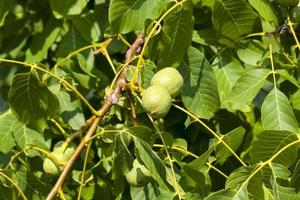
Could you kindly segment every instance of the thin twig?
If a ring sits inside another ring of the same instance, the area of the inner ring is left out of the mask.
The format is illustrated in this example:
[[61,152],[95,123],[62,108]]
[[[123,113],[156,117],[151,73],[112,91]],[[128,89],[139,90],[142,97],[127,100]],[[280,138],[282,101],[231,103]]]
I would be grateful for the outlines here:
[[[122,86],[125,82],[126,84],[125,73],[126,68],[124,68],[120,74],[116,82],[116,86],[113,91],[109,96],[105,98],[105,102],[102,106],[100,110],[98,111],[98,115],[93,121],[85,136],[77,147],[74,153],[70,159],[65,166],[56,183],[48,195],[46,199],[49,200],[53,200],[56,195],[58,191],[63,185],[66,179],[78,157],[85,146],[95,132],[99,123],[100,123],[102,119],[114,104],[118,103],[119,98],[120,94],[121,96]],[[142,34],[138,36],[136,40],[128,50],[127,50],[125,58],[125,63],[128,64],[133,57],[136,51],[143,45],[144,41],[144,35]]]

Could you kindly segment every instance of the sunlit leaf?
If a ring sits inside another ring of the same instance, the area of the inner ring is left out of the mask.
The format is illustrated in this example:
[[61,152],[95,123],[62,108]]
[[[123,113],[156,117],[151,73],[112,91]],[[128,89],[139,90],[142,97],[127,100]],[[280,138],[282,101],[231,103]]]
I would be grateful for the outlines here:
[[296,133],[298,130],[298,124],[296,120],[288,99],[285,95],[285,94],[276,88],[274,88],[267,96],[264,101],[261,108],[261,115],[263,128],[266,130],[284,130],[291,131]]

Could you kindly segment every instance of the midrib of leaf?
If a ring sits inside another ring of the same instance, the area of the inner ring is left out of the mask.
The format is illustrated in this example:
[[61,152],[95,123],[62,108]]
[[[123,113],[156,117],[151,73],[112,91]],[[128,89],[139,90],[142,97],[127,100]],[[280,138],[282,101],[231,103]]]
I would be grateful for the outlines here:
[[218,0],[223,6],[225,9],[225,10],[228,14],[232,20],[236,27],[239,33],[240,36],[241,34],[241,30],[240,30],[238,25],[236,21],[235,20],[234,16],[231,14],[230,9],[226,7],[225,3],[221,0]]
[[276,107],[276,111],[279,122],[279,127],[281,131],[282,128],[280,116],[279,109],[278,97],[277,88],[275,84],[274,88],[275,96]]
[[175,44],[177,40],[176,40],[178,34],[179,28],[181,23],[180,23],[182,19],[183,9],[184,8],[181,8],[179,16],[176,18],[178,18],[175,29],[175,33],[171,35],[174,36],[172,37],[176,39],[173,40],[171,40],[170,51],[168,52],[172,52]]

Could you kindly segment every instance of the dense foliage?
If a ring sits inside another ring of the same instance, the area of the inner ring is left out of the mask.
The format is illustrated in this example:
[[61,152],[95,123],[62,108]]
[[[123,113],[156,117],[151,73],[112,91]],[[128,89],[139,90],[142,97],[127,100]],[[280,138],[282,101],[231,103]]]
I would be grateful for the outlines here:
[[[300,46],[297,33],[300,29],[300,5],[297,0],[88,0],[0,0],[0,199],[45,199],[58,182],[57,199],[161,199],[165,200],[178,199],[201,200],[227,199],[242,200],[300,199],[300,136],[299,132],[300,114]],[[179,76],[169,84],[175,92],[161,88],[159,80],[151,79],[158,71],[169,67],[176,68],[184,79],[182,89]],[[131,54],[128,50],[141,34],[145,35],[143,45],[134,50],[135,56],[124,59]],[[115,93],[120,77],[126,79],[121,93]],[[56,182],[62,172],[67,172],[66,180]],[[160,94],[157,89],[148,94],[148,87],[160,88]],[[103,105],[107,105],[105,112],[97,111]],[[73,170],[66,170],[68,163]],[[83,145],[83,150],[77,147]]]

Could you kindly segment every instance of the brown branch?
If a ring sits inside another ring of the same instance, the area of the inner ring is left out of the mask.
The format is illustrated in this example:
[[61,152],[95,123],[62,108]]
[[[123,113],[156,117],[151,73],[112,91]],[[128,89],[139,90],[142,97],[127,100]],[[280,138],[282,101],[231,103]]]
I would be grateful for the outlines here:
[[[47,197],[47,200],[51,200],[55,197],[59,190],[63,185],[66,179],[78,157],[91,137],[95,132],[98,126],[102,119],[114,104],[117,104],[122,90],[123,86],[126,82],[125,76],[125,72],[126,68],[124,68],[117,80],[116,85],[112,93],[106,98],[105,97],[105,102],[102,106],[100,110],[98,111],[98,115],[93,121],[85,136],[77,147],[74,153],[70,159],[65,166],[56,183],[50,192]],[[142,34],[137,37],[137,38],[130,48],[127,51],[125,57],[125,65],[129,64],[130,61],[133,57],[135,53],[139,51],[144,42],[144,35]]]

